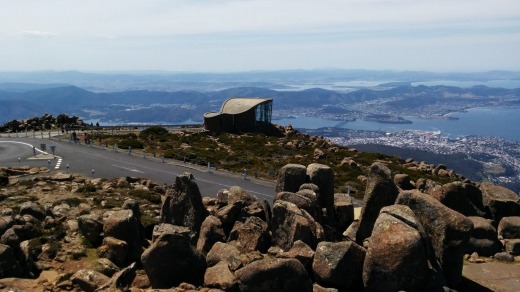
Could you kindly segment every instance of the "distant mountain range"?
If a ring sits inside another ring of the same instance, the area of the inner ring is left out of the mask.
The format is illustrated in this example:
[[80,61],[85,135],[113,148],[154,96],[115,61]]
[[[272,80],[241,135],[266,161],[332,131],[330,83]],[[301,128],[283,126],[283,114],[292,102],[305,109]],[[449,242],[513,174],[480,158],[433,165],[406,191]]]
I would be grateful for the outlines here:
[[256,87],[239,87],[207,92],[203,91],[184,90],[172,92],[162,91],[135,90],[116,92],[92,92],[75,86],[56,84],[20,84],[8,83],[0,85],[0,123],[15,119],[37,116],[47,113],[56,115],[63,113],[79,116],[85,119],[100,119],[105,121],[122,122],[179,122],[188,120],[201,121],[205,112],[218,110],[225,99],[232,97],[260,97],[273,98],[275,111],[279,112],[296,109],[308,109],[318,114],[336,115],[337,118],[363,113],[367,116],[383,113],[390,116],[412,115],[422,112],[426,115],[441,115],[447,112],[478,106],[520,106],[520,89],[491,88],[483,86],[464,88],[444,86],[413,86],[407,85],[390,88],[361,89],[349,92],[340,92],[318,88],[313,88],[300,91],[280,91]]

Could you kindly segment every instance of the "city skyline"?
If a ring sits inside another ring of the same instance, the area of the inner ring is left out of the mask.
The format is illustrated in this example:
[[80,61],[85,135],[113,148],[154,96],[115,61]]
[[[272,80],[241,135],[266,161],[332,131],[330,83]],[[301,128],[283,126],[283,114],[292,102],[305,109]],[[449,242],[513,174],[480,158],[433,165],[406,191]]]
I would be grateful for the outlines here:
[[509,0],[446,1],[442,0],[413,1],[409,0],[358,0],[296,1],[220,0],[212,1],[164,0],[142,1],[135,0],[91,1],[62,0],[34,1],[25,0],[15,1],[0,0],[0,67],[2,71],[68,70],[91,71],[163,70],[172,71],[234,72],[239,71],[332,68],[382,70],[409,70],[459,72],[520,69],[520,2]]

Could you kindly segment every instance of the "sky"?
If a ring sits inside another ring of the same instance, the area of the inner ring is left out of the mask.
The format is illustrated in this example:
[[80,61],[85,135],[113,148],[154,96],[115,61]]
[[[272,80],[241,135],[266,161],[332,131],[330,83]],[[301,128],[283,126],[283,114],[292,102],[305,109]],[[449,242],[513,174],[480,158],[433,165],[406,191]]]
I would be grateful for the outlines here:
[[107,71],[150,70],[211,72],[229,72],[259,70],[313,69],[331,68],[385,70],[419,70],[441,72],[467,72],[497,70],[520,70],[520,1],[515,0],[272,0],[46,0],[0,0],[0,71],[28,71],[51,70]]

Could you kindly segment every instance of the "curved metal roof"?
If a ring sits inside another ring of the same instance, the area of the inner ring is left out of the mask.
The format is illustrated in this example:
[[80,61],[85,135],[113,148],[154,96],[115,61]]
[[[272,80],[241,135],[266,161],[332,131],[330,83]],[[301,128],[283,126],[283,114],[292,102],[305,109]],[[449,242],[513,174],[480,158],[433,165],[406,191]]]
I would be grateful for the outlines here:
[[272,101],[272,99],[266,98],[228,98],[223,104],[220,112],[209,112],[203,115],[206,117],[212,117],[216,116],[220,114],[233,114],[231,115],[239,114],[245,112],[258,105],[267,101]]

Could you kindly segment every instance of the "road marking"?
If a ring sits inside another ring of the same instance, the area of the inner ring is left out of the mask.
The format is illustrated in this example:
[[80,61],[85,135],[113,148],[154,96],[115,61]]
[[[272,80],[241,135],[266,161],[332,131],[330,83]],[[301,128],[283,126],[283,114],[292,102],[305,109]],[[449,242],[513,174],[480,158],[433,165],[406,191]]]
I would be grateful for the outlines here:
[[145,172],[139,171],[139,170],[126,167],[125,167],[118,165],[113,164],[111,165],[122,169],[128,170],[134,172],[140,173],[144,173]]
[[59,169],[60,166],[62,161],[62,158],[59,158],[55,166],[55,169]]
[[15,141],[0,141],[0,143],[13,143],[22,144],[30,147],[32,148],[33,146],[35,150],[43,154],[46,154],[47,156],[48,153],[39,149],[35,147],[31,144],[23,142]]

